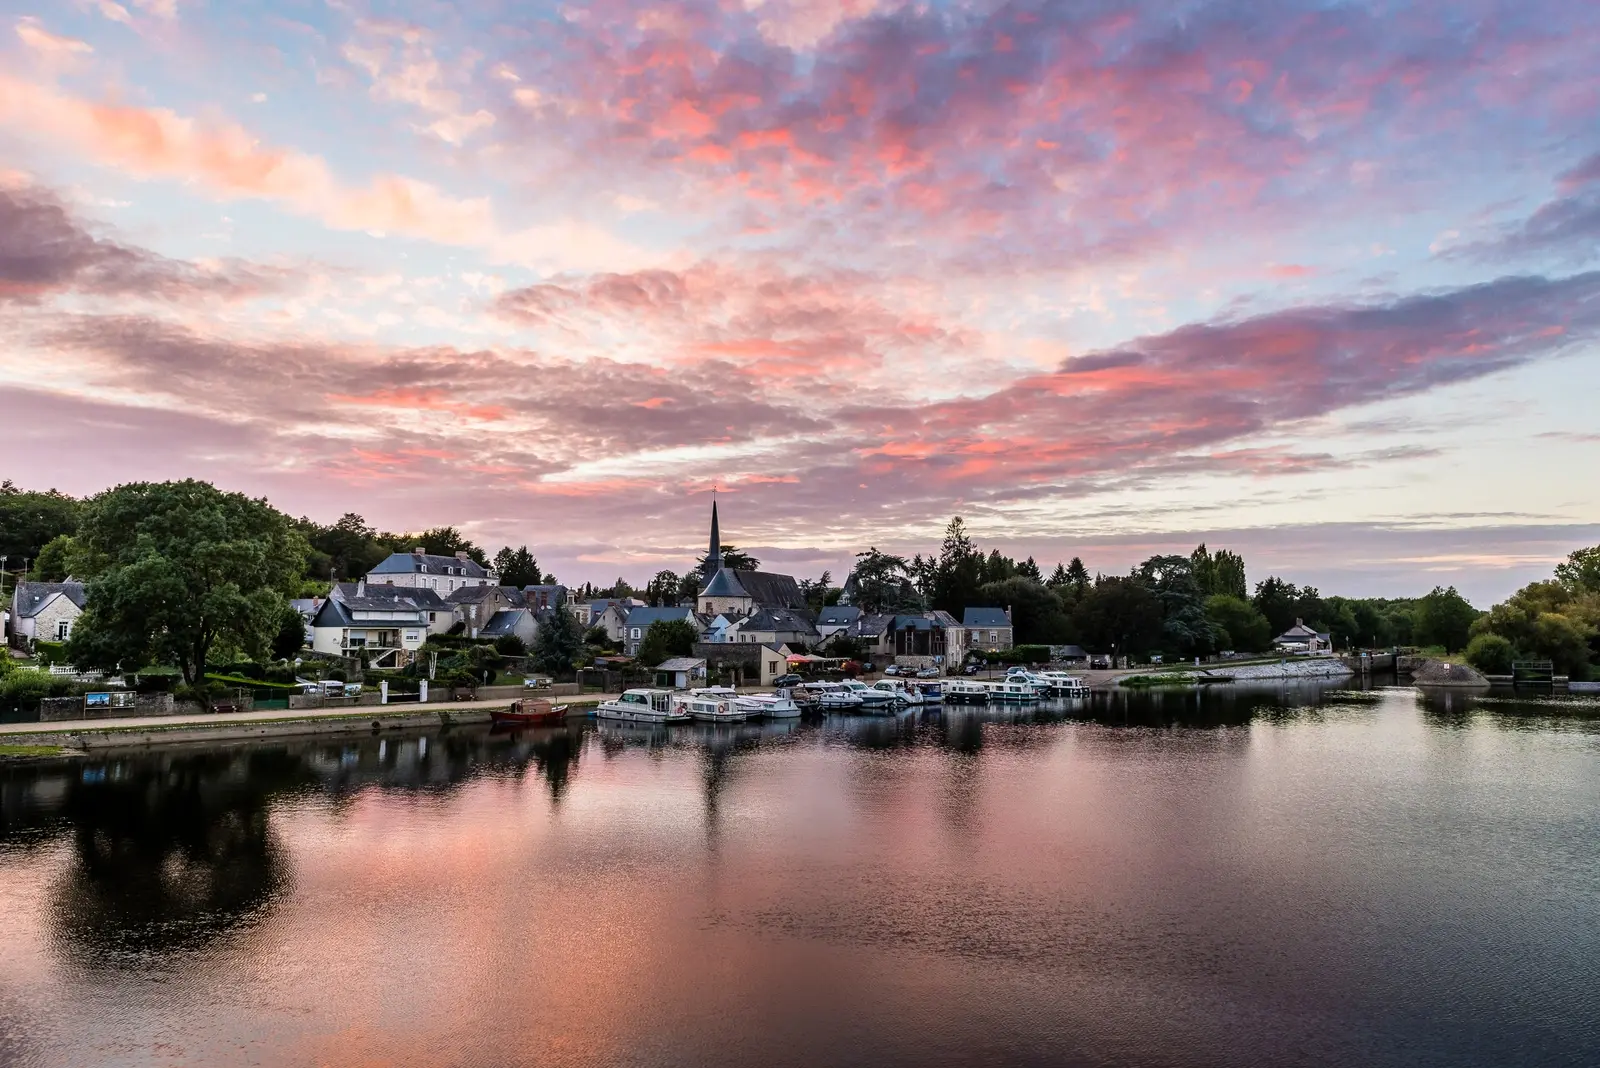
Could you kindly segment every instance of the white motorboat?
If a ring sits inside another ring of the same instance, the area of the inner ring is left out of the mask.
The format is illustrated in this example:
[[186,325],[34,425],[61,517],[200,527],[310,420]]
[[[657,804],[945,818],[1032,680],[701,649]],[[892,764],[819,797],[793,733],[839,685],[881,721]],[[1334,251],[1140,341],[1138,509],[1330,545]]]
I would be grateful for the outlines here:
[[670,690],[638,688],[626,690],[619,698],[603,702],[596,709],[596,718],[628,722],[661,723],[688,722],[690,717],[676,709],[674,702],[676,694]]
[[989,689],[986,683],[966,678],[957,678],[949,681],[944,688],[943,698],[946,703],[959,704],[987,704],[989,700]]
[[1031,683],[1008,680],[1007,681],[987,683],[989,702],[994,703],[1037,703],[1040,699],[1039,694]]
[[783,694],[752,694],[739,696],[733,701],[736,707],[743,710],[747,716],[774,719],[795,718],[801,716],[801,708],[793,699]]
[[1048,695],[1052,688],[1050,682],[1042,676],[1023,669],[1013,669],[1006,677],[1006,682],[1019,683],[1031,687],[1036,694],[1040,696]]
[[674,708],[697,721],[712,722],[742,722],[748,718],[748,713],[736,704],[736,695],[730,696],[724,693],[690,691],[689,693],[675,695]]
[[889,712],[897,703],[892,694],[869,686],[856,680],[850,680],[840,683],[848,691],[858,697],[863,711],[879,713]]
[[1051,692],[1053,696],[1072,697],[1085,696],[1089,692],[1085,680],[1081,677],[1058,671],[1042,672],[1040,677],[1049,683]]
[[874,683],[871,689],[887,694],[893,700],[899,703],[908,705],[921,703],[920,694],[912,692],[905,682],[898,678],[885,678]]
[[812,693],[819,706],[825,710],[838,711],[858,709],[863,703],[861,697],[842,684],[838,683],[819,682],[806,684],[806,688]]
[[939,681],[927,680],[920,680],[908,683],[908,689],[920,695],[922,704],[936,704],[943,702],[943,683]]

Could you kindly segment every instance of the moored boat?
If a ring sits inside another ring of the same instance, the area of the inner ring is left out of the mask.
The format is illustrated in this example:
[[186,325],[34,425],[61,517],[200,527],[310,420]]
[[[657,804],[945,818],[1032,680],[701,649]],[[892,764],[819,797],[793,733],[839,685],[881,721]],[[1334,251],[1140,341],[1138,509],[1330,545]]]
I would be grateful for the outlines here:
[[943,698],[946,703],[957,704],[987,704],[989,700],[989,690],[987,684],[972,679],[958,678],[949,681],[944,687]]
[[659,723],[686,722],[691,718],[674,708],[674,691],[661,689],[637,688],[628,690],[615,699],[603,702],[596,708],[596,718],[630,722],[646,722]]
[[1008,681],[986,683],[988,691],[988,698],[991,703],[1037,703],[1041,697],[1032,684],[1021,681]]
[[736,704],[736,697],[716,691],[722,688],[707,688],[703,691],[692,691],[674,696],[673,706],[676,711],[697,721],[738,723],[745,721],[750,715]]
[[774,693],[742,695],[734,699],[735,707],[744,711],[747,716],[773,719],[792,718],[801,716],[801,709],[798,703],[785,694]]
[[549,700],[524,698],[512,701],[508,708],[489,710],[492,725],[527,726],[554,725],[564,723],[567,710],[566,705],[553,705]]
[[881,691],[855,680],[848,680],[840,684],[849,692],[855,695],[860,701],[860,710],[872,714],[890,714],[898,703],[892,693]]

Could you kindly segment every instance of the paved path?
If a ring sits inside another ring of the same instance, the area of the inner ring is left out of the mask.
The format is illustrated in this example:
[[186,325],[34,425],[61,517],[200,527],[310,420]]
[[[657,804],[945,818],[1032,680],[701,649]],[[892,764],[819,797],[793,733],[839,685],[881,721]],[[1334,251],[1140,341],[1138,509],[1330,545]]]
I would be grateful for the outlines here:
[[[381,705],[349,706],[331,709],[281,709],[235,713],[201,713],[143,717],[134,717],[0,724],[0,737],[49,733],[131,729],[153,729],[182,726],[217,726],[258,722],[353,719],[433,713],[444,711],[483,711],[506,706],[511,702],[503,701],[404,703]],[[581,697],[565,698],[554,703],[596,703],[611,696],[590,694]]]

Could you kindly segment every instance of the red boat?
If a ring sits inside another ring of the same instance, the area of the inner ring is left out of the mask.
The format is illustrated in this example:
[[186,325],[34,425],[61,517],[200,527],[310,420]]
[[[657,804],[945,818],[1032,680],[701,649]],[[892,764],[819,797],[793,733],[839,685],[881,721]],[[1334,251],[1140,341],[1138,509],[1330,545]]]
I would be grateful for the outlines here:
[[495,725],[534,726],[556,725],[565,722],[566,705],[554,705],[549,701],[541,699],[521,699],[512,702],[508,709],[494,709],[490,710],[491,722]]

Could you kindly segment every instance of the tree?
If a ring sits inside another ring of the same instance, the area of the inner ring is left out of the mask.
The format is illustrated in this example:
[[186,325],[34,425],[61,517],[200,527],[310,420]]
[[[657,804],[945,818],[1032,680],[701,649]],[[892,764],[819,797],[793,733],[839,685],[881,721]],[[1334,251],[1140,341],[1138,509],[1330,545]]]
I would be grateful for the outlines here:
[[1029,556],[1017,569],[1018,576],[1036,583],[1043,584],[1043,577],[1037,564],[1033,557]]
[[271,648],[271,655],[274,660],[292,659],[299,655],[305,646],[306,622],[299,611],[288,605],[284,605],[277,632],[272,639]]
[[190,686],[202,676],[211,648],[219,643],[253,655],[262,655],[283,627],[285,599],[297,584],[308,545],[289,519],[263,501],[221,491],[208,483],[191,480],[181,482],[128,484],[87,500],[76,539],[88,586],[88,604],[73,631],[67,655],[79,666],[114,670],[168,662],[177,666]]
[[678,603],[681,587],[680,576],[669,570],[658,571],[647,585],[643,595],[649,604],[654,607],[673,606]]
[[1067,566],[1066,574],[1072,588],[1075,598],[1081,598],[1089,587],[1090,577],[1085,566],[1080,558],[1075,556]]
[[1471,639],[1466,647],[1465,656],[1469,663],[1483,673],[1505,675],[1512,673],[1515,656],[1515,651],[1510,641],[1499,635],[1491,633],[1480,633]]
[[1590,667],[1600,653],[1600,593],[1590,592],[1579,585],[1550,580],[1531,583],[1475,621],[1470,629],[1474,639],[1484,635],[1494,635],[1507,641],[1517,657],[1550,659],[1556,671],[1580,679],[1587,677]]
[[396,549],[390,540],[393,536],[381,534],[369,525],[361,515],[347,512],[333,526],[323,527],[304,517],[296,523],[314,551],[308,558],[308,573],[313,577],[327,579],[335,575],[342,580],[353,580],[366,574]]
[[1011,609],[1015,644],[1063,644],[1071,638],[1071,622],[1057,596],[1040,583],[1018,575],[1000,582],[987,584],[978,589],[974,603]]
[[446,526],[426,530],[419,534],[408,534],[400,536],[406,545],[396,551],[407,551],[420,545],[430,555],[454,556],[459,552],[466,552],[468,557],[482,566],[489,567],[489,561],[484,551],[468,539],[454,526]]
[[1447,653],[1454,653],[1464,649],[1469,639],[1471,627],[1480,615],[1453,587],[1445,588],[1436,586],[1429,594],[1418,600],[1415,613],[1415,640],[1420,645],[1427,646],[1442,645]]
[[966,607],[977,604],[977,591],[983,580],[983,558],[966,530],[962,517],[955,515],[947,526],[937,561],[933,562],[931,590],[928,600],[933,608],[950,612],[959,617]]
[[[737,547],[732,545],[722,545],[721,549],[722,557],[720,565],[724,569],[751,571],[759,570],[760,561]],[[702,576],[706,574],[710,560],[709,552],[699,557],[696,567]]]
[[1555,577],[1557,581],[1575,592],[1584,591],[1600,594],[1600,546],[1590,548],[1580,549],[1570,554],[1565,562],[1555,567]]
[[572,613],[561,606],[552,611],[540,616],[532,653],[535,668],[552,675],[572,670],[575,659],[582,651],[583,641]]
[[1247,597],[1244,563],[1241,557],[1227,550],[1219,550],[1213,555],[1203,542],[1194,551],[1190,557],[1196,580],[1204,596],[1220,594],[1243,600]]
[[71,535],[77,530],[82,503],[53,489],[45,492],[22,491],[9,480],[0,483],[0,555],[7,557],[5,566],[8,571],[18,571],[25,560],[34,562],[46,545],[62,535]]
[[553,576],[547,576],[542,573],[537,561],[530,552],[528,546],[524,545],[514,550],[507,546],[503,547],[494,557],[494,569],[498,574],[501,585],[519,588],[553,582]]
[[700,636],[694,625],[686,620],[656,620],[647,628],[636,657],[639,663],[653,666],[673,657],[689,656]]
[[33,562],[31,572],[39,581],[50,582],[61,582],[73,574],[74,539],[69,535],[63,534],[53,539],[40,549],[37,557]]
[[1160,642],[1162,618],[1160,602],[1144,583],[1133,577],[1110,576],[1102,579],[1089,588],[1073,612],[1074,625],[1081,641],[1090,648],[1099,651],[1113,650],[1118,654],[1141,655],[1157,648]]
[[857,554],[857,563],[854,570],[856,585],[855,604],[865,613],[880,613],[919,610],[921,603],[910,583],[907,561],[902,557],[882,553],[873,546],[865,552]]
[[1245,599],[1225,594],[1213,594],[1204,601],[1204,609],[1206,616],[1218,633],[1216,639],[1219,648],[1238,651],[1257,652],[1269,649],[1273,636],[1269,620]]
[[1326,606],[1315,587],[1300,588],[1273,575],[1258,584],[1251,603],[1268,619],[1275,636],[1293,627],[1297,619],[1314,628],[1323,629]]
[[1191,558],[1177,555],[1154,556],[1141,563],[1136,575],[1155,595],[1160,605],[1163,648],[1185,657],[1208,654],[1216,649],[1218,636],[1205,611],[1204,598],[1195,577]]
[[1065,566],[1059,562],[1045,584],[1052,589],[1060,591],[1068,589],[1071,585]]
[[831,571],[825,570],[817,580],[801,579],[798,584],[800,591],[806,602],[808,609],[814,612],[819,612],[826,606],[828,596],[836,591],[832,585]]

